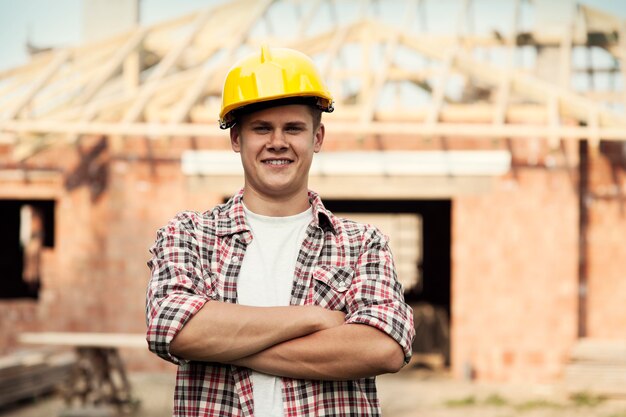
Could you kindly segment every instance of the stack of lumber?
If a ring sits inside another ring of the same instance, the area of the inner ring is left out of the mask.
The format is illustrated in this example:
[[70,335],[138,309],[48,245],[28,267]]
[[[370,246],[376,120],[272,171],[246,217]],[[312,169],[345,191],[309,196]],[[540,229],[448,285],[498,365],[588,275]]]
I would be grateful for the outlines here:
[[66,382],[76,361],[74,353],[36,350],[17,352],[7,356],[0,357],[0,409],[8,404],[21,400],[27,399],[51,392],[59,385]]
[[581,339],[574,346],[571,352],[570,360],[565,369],[565,384],[568,392],[587,392],[610,397],[626,397],[626,340],[611,340]]

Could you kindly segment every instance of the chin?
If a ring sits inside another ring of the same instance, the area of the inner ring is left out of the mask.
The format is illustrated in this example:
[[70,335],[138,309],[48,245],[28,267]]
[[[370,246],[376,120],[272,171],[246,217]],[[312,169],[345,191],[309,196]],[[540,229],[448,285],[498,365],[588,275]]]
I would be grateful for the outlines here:
[[267,195],[281,196],[292,193],[298,188],[293,186],[293,184],[268,184],[265,188]]

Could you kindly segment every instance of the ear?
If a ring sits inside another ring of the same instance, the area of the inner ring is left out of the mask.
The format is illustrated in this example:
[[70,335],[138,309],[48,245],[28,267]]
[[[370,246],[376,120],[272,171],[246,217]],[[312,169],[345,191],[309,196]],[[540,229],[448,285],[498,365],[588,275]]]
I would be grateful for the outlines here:
[[321,123],[320,123],[314,136],[314,152],[316,153],[320,151],[324,140],[325,132],[325,126]]
[[231,127],[229,132],[230,136],[231,148],[232,146],[233,151],[239,153],[241,149],[241,137],[239,133],[239,129],[236,127]]

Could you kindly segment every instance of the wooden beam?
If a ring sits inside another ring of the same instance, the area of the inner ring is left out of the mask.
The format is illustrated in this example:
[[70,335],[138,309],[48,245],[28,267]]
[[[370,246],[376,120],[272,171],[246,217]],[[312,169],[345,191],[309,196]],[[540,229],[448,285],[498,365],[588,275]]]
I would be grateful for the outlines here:
[[81,347],[99,347],[122,348],[140,348],[145,349],[147,345],[144,334],[111,333],[89,333],[67,332],[44,332],[38,333],[32,332],[20,333],[18,338],[21,343],[30,344]]
[[46,84],[60,69],[67,61],[71,57],[71,52],[67,49],[63,49],[56,53],[56,57],[33,82],[27,90],[17,102],[3,115],[3,119],[14,119],[30,102],[33,98]]
[[[494,105],[487,103],[450,103],[442,109],[440,116],[440,122],[451,123],[479,123],[485,124],[493,122]],[[510,104],[507,109],[506,121],[510,124],[523,124],[544,125],[548,124],[548,116],[544,105],[526,104]],[[428,106],[423,106],[416,108],[402,108],[398,109],[388,108],[378,109],[374,114],[374,120],[381,122],[416,123],[423,123],[429,110]],[[362,108],[357,104],[345,104],[337,111],[324,116],[325,122],[337,121],[357,123],[361,115]],[[194,123],[210,124],[215,122],[220,106],[214,103],[210,105],[197,105],[190,111],[190,120]]]
[[[93,120],[98,113],[92,105],[85,106],[101,89],[105,84],[120,68],[123,64],[125,59],[141,44],[148,32],[147,28],[140,28],[130,35],[128,39],[117,52],[87,85],[82,94],[79,95],[72,104],[76,107],[80,109],[80,113],[79,121],[84,122]],[[49,140],[35,143],[28,143],[14,151],[14,155],[19,156],[20,161],[31,157],[36,153],[53,143],[58,142],[60,138],[50,138]],[[74,143],[79,139],[79,135],[71,135],[67,139],[67,143]]]
[[[38,118],[54,117],[53,115],[58,112],[73,106],[82,106],[84,102],[74,100],[80,96],[86,85],[88,85],[97,78],[102,66],[107,64],[112,57],[122,44],[117,41],[113,46],[109,45],[103,47],[103,51],[94,52],[91,56],[84,56],[80,61],[73,58],[64,74],[64,78],[57,77],[53,82],[49,82],[45,89],[42,90],[31,103],[32,107],[37,109]],[[61,96],[65,100],[58,100]],[[52,107],[48,103],[53,103]]]
[[306,32],[314,18],[320,7],[322,0],[316,0],[312,3],[311,7],[305,16],[305,17],[300,20],[301,24],[296,38],[306,38]]
[[[588,129],[590,133],[587,137],[589,145],[589,150],[592,155],[597,155],[599,151],[599,144],[602,137],[599,118],[599,110],[595,107],[590,107],[588,117]],[[622,139],[626,138],[626,135]]]
[[215,76],[216,70],[219,69],[219,62],[227,62],[231,61],[237,46],[245,41],[257,20],[264,15],[274,0],[266,0],[259,2],[255,2],[255,7],[245,16],[238,16],[238,26],[234,32],[223,45],[226,53],[222,55],[220,61],[212,66],[203,68],[201,74],[196,80],[180,102],[173,110],[170,120],[170,124],[177,124],[187,119],[189,111],[198,100],[207,86],[206,85],[210,78]]
[[572,38],[574,29],[572,25],[567,25],[564,30],[563,38],[560,47],[560,87],[564,89],[571,89],[572,60]]
[[[457,31],[456,36],[459,41],[463,38],[469,34],[469,20],[468,15],[469,17],[469,11],[471,3],[471,0],[462,0],[461,8],[459,13],[457,17],[456,27]],[[461,29],[464,29],[464,33],[461,33]]]
[[622,52],[619,62],[621,72],[622,80],[622,92],[623,96],[622,103],[625,109],[626,107],[626,21],[623,21],[620,27],[619,38],[619,47]]
[[341,47],[345,44],[347,37],[351,30],[353,26],[343,26],[337,30],[336,30],[335,34],[327,48],[327,54],[325,59],[323,63],[320,67],[322,75],[326,80],[330,76],[330,72],[333,63],[336,59],[339,51]]
[[124,90],[127,94],[131,94],[137,90],[141,82],[141,48],[137,48],[129,53],[123,61],[122,67],[122,71]]
[[[414,19],[416,3],[412,0],[408,0],[406,4],[406,8],[403,15],[403,21],[399,30],[394,31],[392,37],[387,42],[381,68],[375,73],[371,88],[366,89],[366,94],[361,97],[361,103],[364,107],[360,123],[370,123],[373,119],[374,112],[378,103],[377,100],[387,80],[388,71],[392,64],[396,51],[400,36],[401,31],[407,31]],[[367,72],[367,67],[362,70]]]
[[17,141],[18,140],[17,135],[16,135],[12,133],[0,133],[0,144],[5,145],[14,145]]
[[[558,95],[561,103],[562,116],[569,116],[586,123],[588,115],[588,109],[593,106],[598,111],[601,125],[615,127],[624,125],[622,116],[570,90],[559,87],[518,70],[510,70],[512,91],[522,97],[545,104],[552,93]],[[485,62],[479,61],[460,51],[455,60],[455,66],[457,70],[488,85],[496,86],[507,71]],[[434,46],[422,43],[409,36],[403,36],[402,41],[405,45],[416,50],[432,59],[441,60],[445,59],[444,52]]]
[[[327,131],[336,134],[352,134],[363,135],[367,134],[409,136],[439,136],[462,137],[491,139],[495,138],[514,137],[526,138],[533,137],[548,137],[554,134],[564,139],[577,140],[588,138],[598,138],[604,140],[623,140],[626,136],[626,126],[615,127],[571,126],[563,125],[556,128],[543,125],[509,125],[499,126],[491,124],[463,123],[439,123],[431,125],[423,123],[375,122],[365,125],[352,122],[336,121],[326,121]],[[185,124],[174,125],[159,123],[144,123],[122,124],[111,122],[72,122],[7,120],[0,122],[0,132],[29,133],[59,133],[132,136],[157,138],[167,136],[223,137],[228,134],[215,125]]]
[[124,44],[106,64],[101,69],[85,88],[82,94],[75,99],[76,105],[83,105],[94,97],[105,83],[121,68],[125,60],[131,52],[135,51],[148,34],[148,28],[139,28],[134,32]]
[[[29,104],[30,108],[35,109],[38,118],[47,117],[51,112],[67,106],[74,94],[78,90],[92,79],[103,62],[109,59],[113,52],[120,47],[116,43],[112,45],[105,45],[99,50],[95,51],[90,55],[79,58],[72,54],[72,60],[68,61],[61,75],[54,76]],[[15,86],[23,88],[25,84],[31,85],[37,76],[37,71],[32,71],[32,66],[23,76],[15,77],[14,81],[20,80],[20,83],[9,83],[9,87]],[[0,105],[0,111],[4,111],[3,108],[8,107],[14,103],[16,97],[10,97],[9,103],[5,105]],[[0,92],[0,97],[9,97],[12,92],[10,88],[8,90]]]
[[[498,87],[496,101],[495,111],[493,120],[495,124],[502,124],[506,123],[507,107],[509,103],[511,84],[511,70],[502,73]],[[515,0],[514,5],[514,11],[512,19],[511,31],[512,31],[506,39],[506,67],[510,69],[515,68],[515,61],[514,57],[515,51],[515,44],[519,28],[519,20],[521,5],[521,0]]]
[[497,89],[496,102],[494,109],[495,110],[493,120],[494,124],[502,125],[506,123],[507,107],[509,103],[510,93],[510,72],[507,71],[502,77]]
[[[133,97],[129,97],[117,94],[110,97],[105,94],[103,98],[91,101],[83,107],[75,107],[64,112],[60,113],[54,115],[55,120],[64,121],[70,123],[88,123],[96,118],[97,116],[107,112],[122,112],[124,108],[127,108]],[[50,132],[56,135],[48,137],[39,141],[24,141],[14,148],[13,153],[15,160],[24,160],[29,158],[38,152],[46,148],[62,143],[67,143],[71,144],[76,143],[82,133],[81,131],[71,130],[63,132]],[[173,74],[160,81],[161,88],[165,91],[173,91],[175,88],[190,82],[197,77],[199,69],[196,68]],[[113,84],[105,86],[118,90],[121,80],[117,80],[118,87]],[[59,136],[61,134],[67,137]],[[120,138],[118,138],[118,146]]]
[[553,150],[557,150],[560,146],[560,139],[556,133],[561,123],[560,119],[559,100],[557,95],[552,95],[548,101],[547,110],[550,129],[551,133],[548,137],[548,141],[549,147]]
[[139,119],[147,103],[160,87],[158,81],[165,77],[182,55],[185,49],[192,41],[199,31],[203,28],[213,11],[211,7],[206,9],[196,18],[187,34],[180,41],[177,46],[168,53],[155,68],[141,89],[131,108],[126,111],[121,121],[123,123],[131,123]]
[[459,50],[459,46],[458,45],[448,52],[445,59],[443,68],[433,89],[432,96],[432,103],[430,107],[430,110],[426,118],[425,123],[432,125],[438,122],[443,105],[445,96],[445,90],[452,65]]

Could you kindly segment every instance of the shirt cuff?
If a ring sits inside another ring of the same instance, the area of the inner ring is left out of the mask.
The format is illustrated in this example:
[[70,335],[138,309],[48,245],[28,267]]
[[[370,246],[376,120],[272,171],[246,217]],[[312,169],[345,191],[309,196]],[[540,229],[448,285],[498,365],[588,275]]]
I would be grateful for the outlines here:
[[397,342],[402,348],[404,355],[404,365],[408,364],[412,355],[412,342],[414,335],[413,325],[409,326],[408,323],[412,323],[412,320],[399,320],[397,316],[397,312],[392,313],[394,317],[390,316],[389,308],[380,306],[380,308],[368,308],[367,310],[357,312],[353,315],[349,315],[345,324],[362,324],[371,326],[385,333]]
[[184,365],[190,361],[170,353],[170,343],[183,327],[204,305],[209,299],[198,295],[193,295],[178,293],[174,293],[162,300],[156,312],[153,316],[148,327],[147,335],[147,339],[150,350],[162,358],[175,364],[180,365]]

